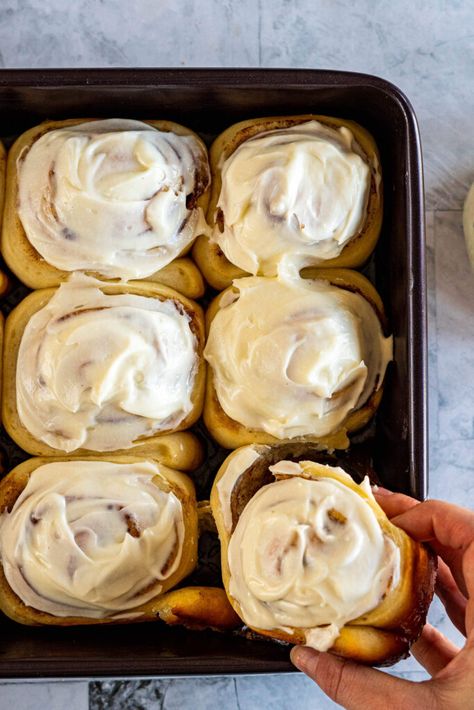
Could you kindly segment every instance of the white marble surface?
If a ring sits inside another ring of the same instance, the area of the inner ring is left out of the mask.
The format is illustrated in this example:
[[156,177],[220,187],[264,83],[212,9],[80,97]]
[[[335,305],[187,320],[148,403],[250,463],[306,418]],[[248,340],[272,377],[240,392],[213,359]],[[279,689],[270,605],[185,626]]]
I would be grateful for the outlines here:
[[[377,74],[397,83],[412,101],[420,122],[424,150],[428,233],[430,410],[430,495],[466,505],[474,503],[474,277],[469,269],[462,235],[460,206],[474,177],[474,137],[472,123],[474,112],[474,3],[470,0],[359,0],[356,4],[349,0],[200,0],[134,0],[74,0],[3,0],[0,6],[0,63],[7,67],[140,66],[251,66],[349,69]],[[206,708],[217,705],[227,709],[282,708],[298,706],[301,710],[334,707],[306,678],[281,676],[125,683],[91,688],[91,709],[108,708]],[[0,707],[84,710],[88,707],[87,683],[25,684],[0,685]],[[418,681],[425,676],[411,658],[392,670]],[[436,604],[429,616],[443,630],[450,630],[443,608]]]
[[0,707],[4,709],[11,708],[17,710],[65,710],[86,710],[88,706],[88,684],[84,682],[70,682],[62,681],[54,683],[43,682],[25,683],[6,683],[0,684]]

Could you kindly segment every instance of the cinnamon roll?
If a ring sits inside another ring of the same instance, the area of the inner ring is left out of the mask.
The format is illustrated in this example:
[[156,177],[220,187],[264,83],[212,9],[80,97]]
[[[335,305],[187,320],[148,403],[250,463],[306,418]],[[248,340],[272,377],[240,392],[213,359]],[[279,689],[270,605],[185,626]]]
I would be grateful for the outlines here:
[[83,271],[109,279],[150,279],[175,288],[193,297],[203,294],[203,281],[198,271],[189,259],[174,261],[187,251],[195,238],[206,227],[203,212],[208,202],[209,170],[206,148],[200,138],[187,128],[168,121],[138,121],[126,119],[76,120],[45,122],[23,134],[14,145],[9,153],[7,179],[7,200],[3,238],[3,254],[9,266],[24,283],[35,289],[58,285],[71,271]]
[[20,623],[65,625],[111,621],[138,621],[156,617],[151,611],[158,598],[182,580],[195,567],[197,556],[197,513],[194,488],[189,478],[154,461],[130,457],[118,457],[109,459],[62,460],[30,459],[13,470],[0,484],[0,605],[4,612]]
[[217,289],[229,287],[233,279],[247,274],[273,276],[288,269],[301,271],[305,266],[357,267],[366,261],[376,244],[382,220],[382,196],[380,163],[377,148],[370,134],[355,122],[310,114],[302,116],[254,119],[235,124],[218,137],[211,148],[212,189],[208,212],[208,221],[213,231],[211,238],[202,235],[195,245],[194,256],[207,281]]
[[280,440],[299,439],[319,442],[324,448],[347,448],[347,434],[365,425],[373,415],[380,401],[386,368],[392,357],[392,338],[384,336],[384,316],[381,301],[372,285],[360,274],[347,270],[314,270],[314,279],[291,279],[250,277],[238,279],[212,303],[208,312],[209,334],[204,356],[209,364],[204,419],[211,434],[225,448],[234,448],[249,443],[274,443]]
[[230,602],[244,623],[258,633],[295,644],[303,644],[368,663],[377,664],[393,662],[407,653],[410,645],[420,635],[433,594],[436,558],[427,547],[416,542],[390,522],[373,497],[368,478],[359,485],[341,468],[306,460],[302,452],[293,460],[278,460],[278,448],[253,445],[236,450],[226,459],[216,477],[211,496],[211,505],[220,536],[223,578]]
[[[10,374],[4,390],[3,405],[4,423],[9,434],[25,450],[35,455],[81,454],[88,451],[117,452],[139,446],[141,451],[149,451],[160,445],[161,437],[187,428],[199,417],[202,407],[204,384],[204,367],[201,354],[204,338],[203,316],[200,307],[172,290],[156,284],[136,282],[132,285],[105,284],[79,273],[56,289],[39,290],[29,295],[9,316],[6,327],[5,370]],[[188,468],[196,461],[199,449],[193,436],[176,434],[165,442],[174,457],[173,464]]]

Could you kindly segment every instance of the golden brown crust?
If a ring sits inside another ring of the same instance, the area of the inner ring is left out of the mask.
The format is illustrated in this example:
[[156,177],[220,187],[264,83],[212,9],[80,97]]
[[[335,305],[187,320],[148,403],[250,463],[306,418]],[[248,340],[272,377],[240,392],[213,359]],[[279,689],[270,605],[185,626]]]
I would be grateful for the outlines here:
[[[60,121],[47,121],[26,131],[15,141],[8,154],[6,181],[4,218],[1,242],[1,250],[7,264],[20,280],[31,288],[36,289],[58,286],[61,282],[67,279],[70,273],[58,269],[45,261],[29,241],[26,235],[17,211],[18,191],[17,162],[43,134],[53,130],[97,120],[93,118],[71,119]],[[189,258],[181,258],[191,249],[190,244],[176,260],[146,279],[173,288],[191,298],[198,298],[204,294],[204,283],[200,272]],[[205,149],[203,141],[191,130],[179,124],[169,121],[148,120],[144,121],[161,131],[171,132],[186,136],[193,135]],[[209,188],[196,200],[196,205],[206,212],[209,199]],[[98,276],[95,272],[89,275]]]
[[[214,375],[211,367],[207,364],[206,392],[203,415],[206,427],[217,442],[225,448],[232,449],[248,444],[277,444],[282,442],[266,432],[249,429],[229,417],[222,408],[218,399],[214,384]],[[378,390],[374,391],[366,403],[360,408],[349,414],[339,430],[324,437],[315,437],[311,435],[296,438],[292,440],[319,444],[322,449],[330,450],[337,449],[346,449],[349,445],[347,434],[359,430],[371,420],[377,410],[383,395],[383,382]],[[305,270],[304,278],[323,279],[337,286],[360,294],[372,305],[382,323],[382,329],[386,330],[386,319],[383,305],[379,295],[371,283],[359,273],[348,269],[320,269],[313,268]],[[221,301],[232,287],[230,287],[216,297],[211,303],[206,313],[206,328],[208,333],[212,321],[219,309]]]
[[[366,664],[385,665],[393,663],[407,655],[411,645],[419,637],[426,619],[427,612],[433,596],[436,573],[436,557],[429,547],[415,541],[390,522],[378,504],[355,484],[342,481],[365,499],[373,510],[384,532],[399,547],[401,564],[399,584],[386,595],[376,608],[345,625],[329,652]],[[260,488],[274,480],[268,468],[277,458],[274,449],[281,454],[284,447],[273,447],[269,450],[257,447],[258,459],[247,468],[236,481],[231,496],[232,530],[237,523],[239,516],[246,504]],[[237,614],[242,618],[241,606],[229,593],[230,572],[227,555],[230,536],[226,529],[217,484],[225,472],[230,460],[240,454],[238,450],[231,453],[222,465],[216,476],[211,494],[211,505],[221,543],[222,576],[229,600]],[[306,637],[304,629],[294,628],[289,632],[278,629],[267,630],[252,627],[255,632],[263,636],[294,644],[306,644]],[[304,477],[317,479],[321,475],[341,480],[336,473],[326,469],[318,472],[318,466],[304,468]],[[295,448],[294,456],[289,449],[285,453],[289,460],[301,461],[304,456],[304,446]],[[318,462],[319,454],[314,449],[308,448],[308,460]]]
[[364,626],[363,627],[354,626],[345,626],[341,631],[340,635],[330,650],[333,654],[364,664],[382,666],[391,665],[408,656],[410,647],[415,639],[407,637],[402,633]]
[[[201,448],[197,439],[191,433],[183,431],[192,425],[199,417],[202,411],[205,385],[205,367],[202,355],[205,337],[204,328],[204,317],[200,306],[177,292],[164,286],[147,282],[133,282],[126,285],[113,283],[101,284],[100,288],[105,294],[127,293],[173,300],[180,304],[191,319],[190,324],[197,341],[198,370],[195,377],[192,398],[193,408],[186,418],[174,429],[137,440],[132,448],[113,452],[110,455],[133,453],[159,456],[163,463],[189,470],[199,465],[201,458]],[[31,316],[45,306],[57,289],[41,289],[30,294],[8,316],[5,327],[4,372],[8,373],[2,395],[2,414],[4,426],[13,440],[28,453],[39,456],[60,456],[65,452],[54,449],[43,442],[36,440],[23,425],[19,417],[16,400],[16,367],[19,349],[24,330]],[[93,453],[85,449],[79,449],[73,453],[72,458]]]
[[[323,267],[357,268],[367,260],[374,249],[379,235],[383,216],[382,193],[377,184],[380,174],[380,160],[377,147],[373,138],[365,128],[352,121],[314,114],[259,118],[240,122],[231,126],[216,138],[210,149],[211,191],[206,220],[212,229],[216,223],[217,205],[221,190],[221,165],[237,148],[243,142],[262,132],[285,128],[312,120],[316,120],[331,128],[337,129],[344,126],[350,129],[354,137],[366,155],[371,169],[371,181],[366,220],[359,234],[348,243],[338,257],[326,261]],[[193,250],[193,256],[207,282],[219,291],[231,286],[233,279],[248,275],[245,271],[231,263],[225,256],[219,246],[205,235],[201,235],[196,241]]]
[[[104,461],[115,463],[133,463],[149,460],[156,461],[160,466],[160,472],[166,477],[166,482],[157,478],[153,480],[161,489],[171,491],[180,499],[183,509],[185,529],[181,560],[178,567],[163,584],[163,594],[171,589],[193,570],[197,561],[197,547],[198,533],[197,508],[193,483],[185,474],[167,467],[160,461],[151,457],[129,456],[95,456],[81,457],[81,460]],[[8,584],[1,563],[0,565],[0,608],[4,613],[15,621],[28,625],[42,625],[65,626],[101,624],[120,624],[154,620],[158,616],[155,607],[159,600],[159,596],[127,612],[138,616],[120,619],[109,618],[97,619],[78,617],[58,617],[25,605]],[[46,464],[61,461],[70,461],[70,457],[47,458],[30,458],[12,470],[0,483],[0,511],[10,510],[25,487],[32,473],[39,467]],[[183,602],[183,609],[186,610],[186,596]]]
[[211,587],[185,587],[171,592],[158,598],[153,607],[153,611],[161,620],[170,625],[178,624],[194,630],[209,628],[220,631],[235,629],[241,625],[240,619],[233,609],[228,600],[225,590],[221,588]]

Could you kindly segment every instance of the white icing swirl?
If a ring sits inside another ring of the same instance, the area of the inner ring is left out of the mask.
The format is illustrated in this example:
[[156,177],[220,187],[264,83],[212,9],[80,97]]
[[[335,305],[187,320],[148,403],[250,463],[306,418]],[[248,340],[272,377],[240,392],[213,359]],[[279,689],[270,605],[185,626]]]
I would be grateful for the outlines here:
[[48,263],[65,271],[84,270],[93,271],[108,277],[139,278],[150,276],[176,258],[203,229],[202,209],[193,207],[196,198],[205,191],[210,181],[206,150],[194,136],[161,131],[140,121],[114,119],[89,122],[50,131],[41,136],[18,161],[19,215],[28,240]]
[[213,231],[213,237],[229,261],[250,273],[274,276],[285,265],[292,264],[299,268],[309,263],[317,264],[338,256],[346,244],[359,233],[365,221],[371,177],[367,159],[348,128],[334,129],[312,120],[298,125],[262,133],[241,143],[221,166],[222,186],[217,206],[223,215],[224,229],[218,221]]
[[205,355],[213,370],[215,390],[220,404],[227,415],[248,428],[266,432],[279,439],[308,435],[323,436],[338,430],[349,413],[363,406],[375,389],[380,388],[388,362],[392,356],[392,340],[383,336],[380,321],[371,305],[360,295],[329,284],[323,281],[301,279],[289,280],[250,277],[234,280],[234,288],[238,291],[233,300],[225,297],[211,324]]
[[[351,480],[343,470],[324,466],[326,470],[335,472],[341,480],[322,476],[313,481],[296,475],[264,486],[250,499],[240,516],[229,543],[228,558],[230,572],[229,591],[241,608],[243,620],[254,629],[280,629],[289,633],[293,628],[306,630],[306,644],[323,651],[331,647],[343,625],[374,609],[388,591],[397,585],[399,580],[400,557],[398,548],[382,531],[374,512],[365,498],[344,484],[344,477]],[[286,462],[269,467],[273,473],[287,475]],[[304,463],[298,468],[302,476]]]
[[32,316],[24,331],[19,348],[16,376],[17,408],[21,422],[34,437],[56,449],[69,452],[82,447],[96,451],[111,451],[130,447],[137,438],[177,427],[193,409],[191,399],[198,360],[196,339],[190,327],[190,318],[176,301],[129,294],[106,295],[99,289],[100,283],[81,275],[74,275],[69,282],[61,285],[46,306]]
[[[10,512],[4,512],[0,520],[0,554],[5,575],[11,588],[26,605],[59,617],[101,618],[118,615],[145,603],[160,593],[164,583],[178,568],[181,557],[184,537],[184,522],[181,501],[169,488],[157,464],[149,462],[122,464],[99,461],[72,461],[44,464],[34,471]],[[159,479],[165,484],[163,491],[159,486]]]

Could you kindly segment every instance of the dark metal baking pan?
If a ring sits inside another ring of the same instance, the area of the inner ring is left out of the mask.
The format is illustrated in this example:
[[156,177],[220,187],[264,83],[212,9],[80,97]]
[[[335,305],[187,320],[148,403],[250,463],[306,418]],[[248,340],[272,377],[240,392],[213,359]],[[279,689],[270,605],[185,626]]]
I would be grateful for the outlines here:
[[[168,118],[188,125],[210,142],[215,135],[235,121],[265,115],[319,113],[356,120],[373,133],[381,154],[384,185],[384,221],[380,240],[374,255],[364,272],[374,281],[384,301],[394,338],[394,362],[390,368],[383,402],[372,428],[357,437],[353,450],[370,461],[383,485],[423,498],[426,492],[427,470],[426,341],[426,312],[422,175],[420,141],[415,117],[409,102],[396,87],[376,77],[345,72],[302,70],[99,69],[95,70],[0,70],[0,134],[7,144],[21,132],[43,120],[82,117]],[[209,632],[193,632],[152,623],[115,627],[91,627],[60,629],[22,627],[0,616],[0,678],[177,675],[255,673],[271,673],[291,670],[287,648],[274,643]],[[219,578],[217,541],[209,536],[202,539],[199,566],[189,582],[197,584],[215,583]],[[198,491],[205,498],[223,453],[208,440],[208,464],[195,474]],[[25,456],[3,436],[0,441],[7,470]],[[7,312],[25,291],[18,285],[4,302],[3,309]]]

